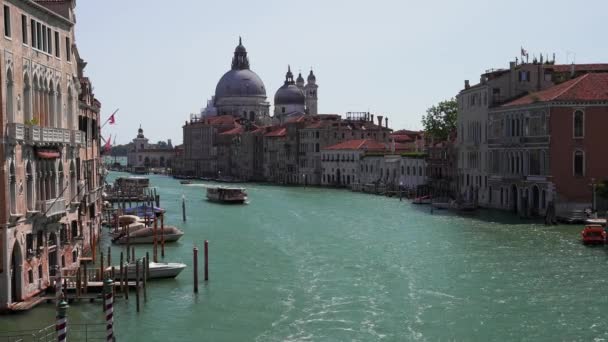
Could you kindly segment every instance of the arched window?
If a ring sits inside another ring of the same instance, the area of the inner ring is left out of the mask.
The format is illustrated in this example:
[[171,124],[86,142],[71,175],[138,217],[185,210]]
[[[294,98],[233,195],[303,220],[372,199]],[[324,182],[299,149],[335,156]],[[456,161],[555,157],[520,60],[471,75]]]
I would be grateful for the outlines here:
[[584,152],[580,150],[578,150],[574,152],[574,163],[573,167],[574,171],[574,176],[584,176],[585,171],[585,167]]
[[57,110],[56,112],[55,98],[55,94],[54,87],[52,79],[49,83],[49,85],[48,92],[46,97],[48,98],[49,118],[49,122],[51,126],[56,128],[59,127],[59,116]]
[[15,165],[13,161],[10,162],[9,173],[9,189],[10,213],[15,214],[17,213],[17,195],[16,174]]
[[[63,163],[60,159],[59,161],[58,170],[58,174],[57,178],[58,180],[58,195],[64,193],[65,184],[64,179],[64,172]],[[64,197],[66,196],[61,196]]]
[[24,76],[24,84],[23,95],[24,93],[23,101],[24,115],[25,121],[30,121],[33,119],[32,102],[32,87],[30,82],[29,77],[26,73]]
[[58,127],[63,129],[64,125],[64,121],[65,119],[63,114],[64,112],[62,106],[62,98],[60,84],[57,84],[57,87],[55,95],[56,99],[55,103],[56,107],[55,111],[57,116],[58,116],[58,123],[59,121]]
[[68,88],[67,113],[67,121],[66,128],[69,129],[74,129],[74,120],[73,109],[74,103],[71,86]]
[[70,199],[68,199],[72,202],[76,202],[77,188],[77,184],[76,180],[77,178],[75,166],[74,161],[71,161],[70,164],[69,174],[70,180]]
[[6,115],[9,122],[15,122],[16,120],[14,110],[14,93],[13,89],[14,85],[12,73],[11,69],[8,69],[6,79]]
[[26,165],[26,200],[27,208],[30,212],[31,211],[35,210],[34,187],[34,174],[32,168],[31,162],[29,160]]
[[579,110],[578,110],[574,112],[573,122],[574,136],[576,138],[580,138],[584,137],[584,115],[583,111]]
[[249,120],[253,122],[254,120],[255,122],[255,113],[254,111],[250,111],[250,115]]

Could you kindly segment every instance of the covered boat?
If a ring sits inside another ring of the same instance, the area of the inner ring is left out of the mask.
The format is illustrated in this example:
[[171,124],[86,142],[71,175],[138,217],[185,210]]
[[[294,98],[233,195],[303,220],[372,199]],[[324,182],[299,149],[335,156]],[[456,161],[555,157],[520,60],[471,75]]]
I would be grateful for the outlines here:
[[243,204],[247,199],[247,195],[244,188],[239,188],[213,187],[207,189],[207,199],[214,202],[232,204]]
[[582,237],[582,242],[587,245],[590,244],[604,244],[606,240],[606,232],[601,225],[587,225],[581,233]]
[[128,215],[133,215],[142,218],[153,218],[153,217],[165,212],[165,209],[153,206],[151,206],[141,205],[136,207],[128,208],[124,209],[124,213]]
[[[120,244],[127,244],[127,239],[130,244],[150,244],[154,242],[154,227],[145,227],[129,233],[128,239],[126,234],[122,234],[113,241]],[[156,238],[159,243],[164,235],[164,242],[174,242],[180,239],[184,234],[181,230],[175,227],[171,226],[165,226],[164,228],[158,227],[156,229]]]

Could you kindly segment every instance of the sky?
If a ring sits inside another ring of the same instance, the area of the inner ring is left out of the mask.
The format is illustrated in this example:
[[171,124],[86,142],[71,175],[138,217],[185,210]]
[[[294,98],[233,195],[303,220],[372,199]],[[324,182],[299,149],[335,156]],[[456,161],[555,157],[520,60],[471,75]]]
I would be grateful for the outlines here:
[[102,102],[102,122],[117,108],[116,124],[102,129],[104,136],[117,137],[117,143],[126,143],[134,138],[140,125],[151,142],[172,139],[174,145],[182,142],[182,126],[192,113],[199,112],[214,93],[217,82],[229,69],[234,49],[240,35],[248,52],[251,67],[264,81],[271,105],[276,91],[283,83],[288,63],[295,72],[301,70],[305,78],[312,66],[317,77],[319,113],[345,114],[350,111],[368,111],[388,117],[392,129],[420,129],[422,116],[428,107],[455,96],[463,87],[465,78],[476,84],[481,73],[490,68],[504,68],[518,56],[522,46],[532,55],[556,54],[556,63],[581,63],[608,62],[608,46],[606,42],[608,1],[602,0],[491,1],[483,0],[438,1],[383,0],[369,1],[316,0],[298,1],[232,0],[222,1],[178,0],[172,1],[110,0],[98,1],[77,1],[76,41],[81,55],[88,63],[85,72],[92,80],[96,97]]

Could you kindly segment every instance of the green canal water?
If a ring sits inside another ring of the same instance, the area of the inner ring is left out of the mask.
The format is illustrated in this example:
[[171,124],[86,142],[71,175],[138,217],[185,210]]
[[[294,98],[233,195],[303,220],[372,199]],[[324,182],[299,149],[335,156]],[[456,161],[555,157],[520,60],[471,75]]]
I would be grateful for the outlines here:
[[[546,227],[496,212],[483,212],[473,217],[461,217],[437,210],[431,215],[428,207],[419,207],[393,199],[338,190],[270,186],[253,184],[247,185],[250,203],[244,206],[225,206],[206,202],[204,183],[185,186],[166,176],[150,176],[152,183],[160,189],[162,206],[168,209],[168,223],[181,227],[186,234],[179,243],[167,246],[165,260],[183,262],[189,266],[178,278],[149,283],[148,300],[137,315],[133,294],[130,301],[119,300],[115,307],[115,333],[121,341],[484,341],[525,340],[532,341],[579,340],[607,340],[608,297],[602,292],[606,289],[608,249],[583,247],[579,242],[579,226]],[[53,305],[44,305],[28,313],[0,317],[0,331],[24,329],[32,326],[45,326],[54,321]],[[193,295],[192,246],[202,247],[205,239],[210,240],[210,282],[201,285],[199,295]],[[102,322],[101,304],[83,302],[70,305],[69,318],[71,323]],[[187,198],[187,223],[181,223],[181,194]],[[113,248],[113,259],[117,258],[121,249]],[[136,253],[141,256],[146,252],[141,247]]]

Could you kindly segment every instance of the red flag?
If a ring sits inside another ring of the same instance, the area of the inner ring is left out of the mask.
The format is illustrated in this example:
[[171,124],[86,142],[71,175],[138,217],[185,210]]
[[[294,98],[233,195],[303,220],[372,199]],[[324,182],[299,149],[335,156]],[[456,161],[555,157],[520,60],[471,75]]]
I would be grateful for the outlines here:
[[115,123],[115,113],[111,115],[108,120],[110,125],[116,124]]
[[110,151],[111,149],[111,134],[109,138],[106,142],[104,146],[104,151],[102,152],[106,153]]

